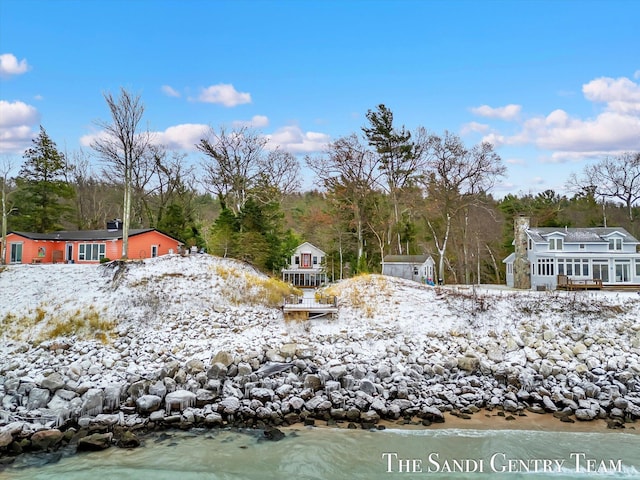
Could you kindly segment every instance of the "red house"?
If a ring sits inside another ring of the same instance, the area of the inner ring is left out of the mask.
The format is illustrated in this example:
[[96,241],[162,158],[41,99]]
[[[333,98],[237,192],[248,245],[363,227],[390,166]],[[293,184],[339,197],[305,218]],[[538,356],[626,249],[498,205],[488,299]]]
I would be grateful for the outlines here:
[[[62,231],[48,233],[11,232],[7,236],[7,245],[5,262],[9,264],[34,263],[98,263],[103,259],[107,258],[111,260],[121,258],[122,254],[122,229],[108,230]],[[133,259],[151,258],[172,253],[178,253],[183,243],[176,239],[155,229],[130,229],[128,240],[128,258]]]

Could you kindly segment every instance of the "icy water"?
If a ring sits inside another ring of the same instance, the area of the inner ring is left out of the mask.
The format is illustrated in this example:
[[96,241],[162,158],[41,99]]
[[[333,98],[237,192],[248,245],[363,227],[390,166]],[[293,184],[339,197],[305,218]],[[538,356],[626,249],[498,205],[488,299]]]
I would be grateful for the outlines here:
[[296,430],[286,430],[287,437],[277,443],[263,440],[259,431],[245,433],[227,430],[180,433],[145,438],[143,448],[128,450],[112,448],[107,451],[64,457],[57,463],[34,467],[15,466],[0,473],[1,479],[119,479],[187,480],[257,479],[365,479],[426,478],[449,479],[548,479],[640,478],[640,435],[617,432],[605,433],[569,433],[511,430],[471,430],[465,429],[364,431],[360,430],[301,428]]

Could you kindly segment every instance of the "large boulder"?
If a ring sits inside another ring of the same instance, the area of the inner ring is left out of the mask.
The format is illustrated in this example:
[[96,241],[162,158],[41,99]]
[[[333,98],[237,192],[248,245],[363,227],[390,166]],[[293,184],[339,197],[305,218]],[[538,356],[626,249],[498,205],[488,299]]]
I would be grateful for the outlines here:
[[145,414],[150,413],[156,411],[160,408],[162,400],[160,396],[154,395],[144,395],[136,400],[136,405],[139,413]]
[[30,390],[27,404],[26,406],[28,410],[33,410],[46,407],[49,402],[51,395],[50,391],[48,389],[35,387]]
[[88,390],[82,397],[82,410],[83,414],[91,415],[95,416],[103,412],[104,394],[103,389],[93,388]]
[[55,372],[44,378],[41,382],[41,387],[47,389],[53,393],[58,390],[64,387],[66,382],[62,375],[57,372]]
[[56,429],[52,429],[48,430],[44,430],[38,431],[33,434],[30,439],[31,443],[31,448],[37,451],[44,450],[48,450],[56,447],[60,443],[62,439],[64,434],[60,430]]
[[234,358],[233,354],[226,351],[220,351],[213,357],[211,364],[220,363],[222,364],[226,367],[228,367],[234,363]]
[[196,394],[192,392],[185,390],[176,390],[176,391],[168,393],[165,398],[165,410],[169,412],[177,407],[178,410],[182,411],[189,407],[195,406],[196,402]]
[[98,451],[106,449],[110,447],[113,437],[113,432],[108,432],[106,433],[97,433],[81,438],[78,443],[77,447],[77,451]]

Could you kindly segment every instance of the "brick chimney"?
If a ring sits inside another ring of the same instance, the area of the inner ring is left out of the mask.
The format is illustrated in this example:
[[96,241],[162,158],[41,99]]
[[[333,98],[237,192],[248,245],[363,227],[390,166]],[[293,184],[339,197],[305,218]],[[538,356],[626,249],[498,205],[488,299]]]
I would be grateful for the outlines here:
[[513,268],[514,278],[514,287],[521,289],[531,289],[530,265],[527,254],[528,246],[528,238],[526,232],[529,228],[530,218],[523,216],[517,216],[514,220],[514,230],[515,252],[515,256]]

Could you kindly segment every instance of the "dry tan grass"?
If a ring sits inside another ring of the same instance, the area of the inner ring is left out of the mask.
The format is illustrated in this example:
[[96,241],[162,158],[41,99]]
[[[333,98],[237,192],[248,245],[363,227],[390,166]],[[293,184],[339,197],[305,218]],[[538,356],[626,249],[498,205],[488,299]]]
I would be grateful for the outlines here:
[[57,338],[74,336],[80,339],[96,339],[104,343],[108,342],[116,325],[115,321],[103,318],[97,310],[92,306],[83,311],[78,310],[70,313],[56,311],[50,313],[45,305],[40,305],[23,316],[17,316],[13,314],[7,314],[0,322],[0,329],[8,338],[15,339],[29,338],[35,343],[39,343]]
[[331,296],[334,295],[339,298],[341,304],[347,306],[360,310],[363,316],[367,318],[373,318],[378,312],[382,303],[389,297],[391,290],[387,278],[381,275],[371,274],[362,274],[342,282],[330,286],[322,290],[322,294]]
[[222,293],[233,304],[237,305],[241,304],[260,305],[271,307],[277,307],[282,305],[283,299],[289,295],[299,295],[302,293],[290,285],[278,279],[261,276],[238,268],[222,265],[215,265],[213,268],[215,273],[223,280],[222,289]]

